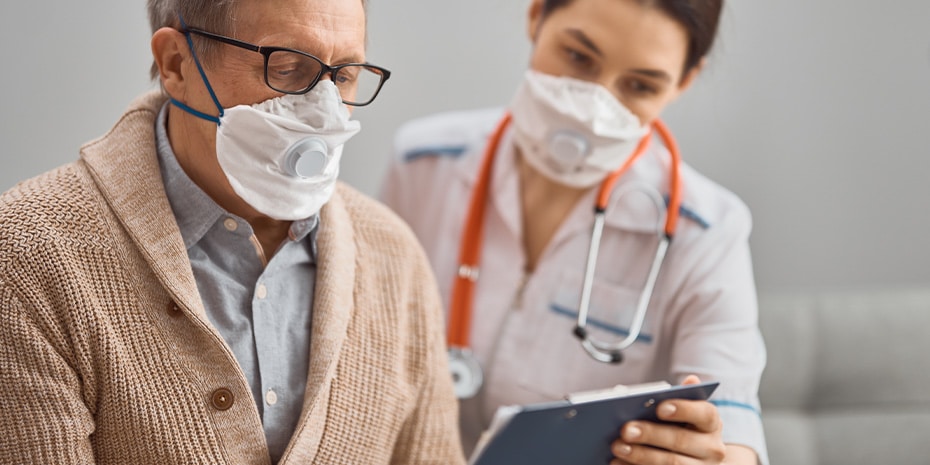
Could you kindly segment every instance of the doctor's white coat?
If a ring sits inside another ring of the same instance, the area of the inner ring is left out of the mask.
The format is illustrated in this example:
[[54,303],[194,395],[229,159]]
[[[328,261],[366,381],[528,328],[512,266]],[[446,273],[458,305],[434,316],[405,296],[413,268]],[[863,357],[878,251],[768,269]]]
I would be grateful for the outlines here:
[[[494,164],[471,327],[471,348],[484,368],[485,384],[478,396],[461,403],[462,432],[466,450],[471,449],[499,406],[557,399],[571,392],[662,380],[677,383],[689,374],[721,382],[712,400],[717,406],[724,424],[724,442],[749,446],[767,463],[757,391],[766,356],[757,321],[757,301],[748,244],[752,221],[747,207],[733,194],[683,164],[683,201],[677,230],[660,273],[641,335],[625,353],[620,365],[601,364],[588,356],[573,333],[592,226],[596,187],[584,196],[555,234],[532,273],[525,272],[519,184],[510,134],[505,133]],[[408,222],[426,250],[438,280],[447,310],[458,263],[459,246],[472,192],[489,137],[503,115],[502,108],[441,114],[407,123],[397,134],[393,156],[382,190],[382,200]],[[626,335],[663,228],[671,158],[656,136],[647,152],[618,183],[609,202],[590,305],[589,330],[598,340],[618,341]]]

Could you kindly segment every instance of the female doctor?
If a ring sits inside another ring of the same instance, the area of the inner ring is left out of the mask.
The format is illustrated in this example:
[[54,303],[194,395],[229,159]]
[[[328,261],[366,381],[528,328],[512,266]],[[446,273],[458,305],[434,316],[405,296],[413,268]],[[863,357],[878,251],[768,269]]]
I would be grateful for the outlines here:
[[557,399],[573,392],[661,380],[672,382],[720,381],[711,402],[675,400],[660,404],[659,417],[683,426],[636,421],[625,424],[611,448],[618,464],[714,463],[745,464],[767,461],[757,393],[766,354],[757,325],[757,307],[748,242],[752,220],[746,207],[737,197],[680,162],[674,139],[658,118],[663,110],[689,87],[701,70],[716,33],[723,0],[531,0],[528,29],[533,46],[529,69],[507,108],[449,113],[407,123],[397,135],[393,160],[382,188],[382,199],[410,224],[428,253],[448,309],[450,361],[460,399],[463,441],[469,451],[499,406]]

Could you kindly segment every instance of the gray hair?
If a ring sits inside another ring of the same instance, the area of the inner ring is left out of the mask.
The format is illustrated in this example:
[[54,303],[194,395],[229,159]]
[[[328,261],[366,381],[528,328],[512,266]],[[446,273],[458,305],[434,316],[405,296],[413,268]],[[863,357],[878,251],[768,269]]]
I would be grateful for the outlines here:
[[[162,27],[170,27],[181,30],[179,15],[183,18],[185,23],[193,27],[224,35],[234,35],[235,17],[234,13],[241,0],[147,0],[148,15],[151,28],[153,33]],[[212,41],[195,41],[195,53],[208,63],[214,57],[219,44]],[[157,79],[159,71],[157,65],[153,63],[149,74],[153,80]]]
[[[184,18],[186,24],[196,28],[223,35],[234,36],[235,32],[236,17],[235,12],[242,0],[147,0],[148,15],[152,33],[163,27],[170,27],[181,30],[179,15]],[[195,53],[205,62],[210,62],[215,56],[219,45],[213,41],[202,40],[194,41]],[[160,74],[157,65],[154,61],[149,72],[152,80],[156,80]],[[363,7],[367,8],[368,0],[362,0]]]

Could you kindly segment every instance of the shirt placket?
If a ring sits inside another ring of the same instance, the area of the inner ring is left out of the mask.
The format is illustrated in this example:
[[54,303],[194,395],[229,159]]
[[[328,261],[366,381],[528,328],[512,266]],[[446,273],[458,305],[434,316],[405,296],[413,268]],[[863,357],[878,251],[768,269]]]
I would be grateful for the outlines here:
[[[260,409],[267,434],[279,440],[281,432],[291,427],[302,407],[304,383],[297,383],[299,377],[305,382],[306,364],[294,350],[307,351],[309,347],[301,347],[286,334],[295,327],[304,325],[310,313],[309,303],[299,299],[295,288],[300,285],[297,281],[301,275],[296,268],[313,262],[305,242],[290,237],[278,250],[256,281],[252,297],[253,330],[258,363],[258,381],[261,391],[256,401],[262,404]],[[300,308],[289,308],[295,305]]]

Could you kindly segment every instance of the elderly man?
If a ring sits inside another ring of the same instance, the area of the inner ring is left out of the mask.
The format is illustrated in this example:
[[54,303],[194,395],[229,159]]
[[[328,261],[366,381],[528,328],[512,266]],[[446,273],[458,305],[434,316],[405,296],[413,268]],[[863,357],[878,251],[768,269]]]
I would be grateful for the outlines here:
[[335,181],[343,143],[359,129],[349,109],[372,102],[390,72],[365,62],[365,12],[363,0],[149,0],[154,66],[162,90],[138,98],[108,134],[83,147],[78,161],[17,185],[0,200],[0,463],[201,464],[462,464],[453,394],[445,355],[440,304],[427,261],[406,226],[378,204]]

